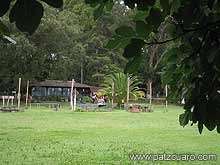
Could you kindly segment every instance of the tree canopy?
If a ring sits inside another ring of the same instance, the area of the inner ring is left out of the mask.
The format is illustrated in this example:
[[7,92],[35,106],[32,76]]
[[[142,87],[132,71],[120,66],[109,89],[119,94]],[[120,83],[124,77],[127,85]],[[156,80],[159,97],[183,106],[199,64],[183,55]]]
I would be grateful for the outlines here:
[[[59,11],[44,4],[44,16],[42,17],[40,25],[32,35],[28,35],[27,33],[20,32],[15,25],[8,22],[7,14],[1,18],[1,19],[8,31],[8,35],[16,41],[16,44],[9,44],[0,42],[0,64],[2,69],[0,71],[0,92],[8,93],[16,89],[18,77],[22,77],[23,81],[30,80],[43,80],[47,79],[66,80],[71,80],[73,77],[77,82],[86,83],[90,85],[100,85],[104,80],[104,76],[115,72],[122,71],[127,60],[121,55],[122,50],[114,50],[110,51],[103,48],[103,45],[107,42],[107,38],[113,33],[113,29],[120,20],[125,17],[119,12],[120,6],[115,5],[115,12],[111,15],[107,15],[99,21],[94,21],[92,13],[93,9],[82,1],[72,0],[64,0],[63,10],[59,10]],[[113,21],[117,23],[112,23]]]
[[[198,129],[201,134],[204,126],[211,131],[217,128],[217,132],[220,133],[220,58],[219,54],[220,38],[220,0],[174,0],[124,0],[120,2],[129,8],[128,10],[132,9],[136,10],[136,15],[133,20],[134,24],[131,26],[121,26],[116,29],[115,34],[106,46],[111,49],[120,47],[124,47],[124,57],[128,58],[130,62],[129,66],[135,69],[141,61],[144,47],[150,47],[154,45],[169,43],[169,45],[164,53],[162,62],[164,66],[162,73],[163,83],[170,85],[172,93],[172,97],[178,100],[182,98],[186,99],[185,109],[185,113],[179,116],[180,123],[183,127],[191,121],[191,125],[198,122]],[[86,0],[87,3],[96,7],[95,12],[103,13],[113,1],[111,0]],[[167,37],[162,40],[158,40],[157,35],[158,31],[161,26],[165,27],[168,33]]]

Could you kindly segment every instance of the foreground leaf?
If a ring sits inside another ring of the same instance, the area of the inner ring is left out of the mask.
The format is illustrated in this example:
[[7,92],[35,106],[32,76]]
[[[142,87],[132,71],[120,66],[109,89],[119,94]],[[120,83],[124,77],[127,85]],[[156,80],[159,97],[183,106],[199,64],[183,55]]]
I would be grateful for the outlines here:
[[135,35],[135,33],[133,29],[131,27],[127,26],[122,26],[120,27],[115,30],[116,34],[124,37],[131,37]]
[[202,133],[203,129],[203,123],[199,121],[198,124],[198,128],[200,135]]
[[63,0],[40,0],[43,1],[49,5],[56,8],[61,8],[63,5]]
[[36,30],[40,23],[41,19],[43,15],[43,9],[42,5],[38,2],[34,0],[18,0],[12,9],[9,16],[10,18],[10,22],[15,22],[17,28],[23,32],[27,32],[30,34],[31,34]]
[[136,56],[140,56],[142,52],[142,47],[144,46],[145,42],[143,40],[139,39],[132,39],[130,44],[127,45],[124,51],[124,52],[123,56],[127,58],[130,58]]
[[11,0],[1,0],[0,3],[0,17],[1,17],[8,11],[10,6]]
[[0,21],[0,35],[10,34],[9,33],[9,31],[6,25],[5,26],[1,20]]

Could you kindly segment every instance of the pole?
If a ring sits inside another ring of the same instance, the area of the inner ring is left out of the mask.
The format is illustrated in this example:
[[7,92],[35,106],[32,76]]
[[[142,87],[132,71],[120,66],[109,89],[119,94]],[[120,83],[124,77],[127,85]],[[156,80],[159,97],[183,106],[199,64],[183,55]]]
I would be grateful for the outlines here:
[[26,95],[26,106],[27,108],[29,94],[29,79],[27,82]]
[[70,101],[71,109],[73,112],[73,89],[74,83],[74,79],[72,79],[71,89],[70,96]]
[[130,88],[129,90],[130,86],[130,79],[128,75],[127,82],[127,95],[126,106],[127,112],[128,110],[129,100]]
[[150,92],[149,90],[150,94],[149,92],[150,96],[150,108],[151,110],[152,102],[152,81],[150,81],[149,84],[149,88]]
[[2,96],[3,102],[3,108],[5,104],[5,96]]
[[114,81],[112,79],[112,111],[114,107]]
[[14,101],[14,95],[11,100],[11,104],[13,107]]
[[7,96],[7,100],[8,98],[7,102],[7,106],[9,106],[10,100],[10,96]]
[[76,86],[74,89],[74,102],[73,109],[75,112],[76,108]]
[[166,100],[166,109],[168,105],[167,96],[168,98],[168,86],[166,84],[165,88],[165,92]]
[[21,78],[19,78],[19,84],[18,89],[19,87],[18,92],[18,109],[20,109],[20,105],[21,91]]
[[81,74],[81,84],[83,84],[83,78],[84,77],[83,73],[84,75],[83,68],[84,70],[83,66],[83,62],[81,58],[81,64],[80,68],[81,72],[80,70]]

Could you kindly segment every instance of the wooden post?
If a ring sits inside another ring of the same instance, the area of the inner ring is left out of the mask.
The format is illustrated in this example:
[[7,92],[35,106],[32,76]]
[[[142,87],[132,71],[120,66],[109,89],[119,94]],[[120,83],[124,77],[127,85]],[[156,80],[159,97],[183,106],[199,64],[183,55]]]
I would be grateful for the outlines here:
[[128,75],[127,84],[127,94],[126,107],[127,111],[128,111],[129,101],[130,87],[130,77]]
[[83,70],[84,72],[83,68],[84,70],[83,65],[83,61],[81,57],[80,71],[81,73],[81,84],[83,84],[83,81],[84,73]]
[[71,109],[73,112],[73,89],[74,83],[74,79],[72,79],[71,89],[70,96],[70,101]]
[[20,105],[21,93],[21,78],[19,78],[19,82],[18,91],[18,109],[20,109]]
[[73,109],[75,112],[76,108],[76,86],[74,89],[74,100]]
[[165,86],[165,90],[166,102],[166,109],[168,105],[167,96],[168,98],[168,85]]
[[11,100],[11,104],[13,107],[14,101],[14,95]]
[[7,106],[9,106],[10,101],[10,97],[8,95],[7,98],[8,99],[7,102]]
[[2,96],[3,102],[3,108],[5,104],[5,96]]
[[29,79],[27,82],[26,95],[26,106],[27,108],[29,94]]
[[114,107],[114,81],[112,79],[112,111]]
[[149,84],[149,88],[150,102],[150,110],[152,106],[152,81],[150,81]]

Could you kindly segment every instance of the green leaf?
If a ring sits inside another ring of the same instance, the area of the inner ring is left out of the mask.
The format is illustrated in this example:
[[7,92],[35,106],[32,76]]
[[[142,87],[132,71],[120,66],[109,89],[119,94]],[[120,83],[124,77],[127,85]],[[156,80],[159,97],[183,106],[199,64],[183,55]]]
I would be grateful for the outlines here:
[[136,21],[145,21],[145,19],[149,14],[149,12],[150,10],[145,11],[147,10],[143,11],[138,11],[140,10],[136,11],[136,13],[133,19]]
[[160,4],[162,8],[164,13],[167,14],[169,13],[170,9],[170,7],[169,0],[160,0]]
[[146,19],[147,22],[150,26],[151,24],[151,27],[153,31],[157,31],[158,28],[163,20],[163,18],[162,14],[159,9],[156,8],[152,8],[150,11],[149,15]]
[[135,56],[134,58],[127,63],[125,69],[125,73],[133,73],[137,72],[140,66],[141,61],[143,60],[143,56]]
[[200,120],[198,123],[198,128],[200,135],[202,133],[203,129],[203,124]]
[[85,0],[86,5],[87,4],[90,4],[91,7],[96,7],[99,3],[99,1],[95,0]]
[[143,40],[139,39],[132,39],[130,44],[127,45],[124,51],[123,56],[127,58],[130,58],[136,56],[140,56],[142,52],[142,47],[144,46],[145,42]]
[[145,39],[146,39],[146,38],[149,34],[151,31],[151,29],[145,22],[141,21],[136,21],[136,30],[137,36],[141,37]]
[[178,10],[181,6],[181,1],[179,0],[172,0],[171,5],[171,13],[170,11],[171,14],[179,12],[178,11]]
[[114,39],[110,39],[106,45],[103,47],[109,49],[113,49],[117,47],[120,43],[120,39],[118,38]]
[[167,33],[168,31],[171,36],[177,35],[176,34],[176,28],[174,24],[168,23],[166,26]]
[[208,7],[212,10],[213,6],[215,2],[215,0],[208,0],[208,3],[207,1],[208,5],[207,3]]
[[217,131],[220,135],[220,121],[218,121],[217,124]]
[[131,27],[126,26],[122,26],[118,28],[115,30],[115,31],[117,35],[125,37],[131,37],[135,36],[135,32],[134,31]]
[[43,1],[49,5],[56,8],[61,8],[63,5],[63,0],[40,0]]
[[105,4],[105,6],[106,10],[110,12],[112,9],[114,4],[113,0],[108,0]]
[[125,5],[132,9],[135,7],[135,3],[137,3],[133,0],[128,0],[124,1]]
[[31,34],[36,30],[40,23],[41,19],[43,15],[43,9],[42,5],[38,2],[34,0],[17,0],[16,4],[13,7],[11,11],[9,16],[10,20],[10,22],[15,22],[17,28],[23,32],[27,32],[30,34]]
[[120,39],[120,43],[118,47],[119,48],[123,48],[123,49],[129,44],[131,39],[129,38],[122,38]]
[[180,125],[184,127],[184,126],[188,124],[190,115],[189,116],[190,112],[188,111],[186,111],[186,112],[180,115],[179,117],[179,121]]
[[209,131],[211,131],[215,129],[216,127],[216,122],[213,120],[206,120],[204,124]]
[[137,1],[137,6],[138,10],[147,10],[149,7],[154,5],[156,1],[157,0],[139,0],[141,1]]
[[1,17],[8,11],[10,6],[11,0],[0,0],[0,17]]
[[93,14],[94,18],[94,19],[98,19],[103,13],[104,8],[104,4],[100,4],[98,8],[95,9]]
[[9,33],[9,31],[6,25],[5,26],[1,20],[0,21],[0,35],[8,35]]
[[218,49],[213,49],[215,48],[211,49],[207,52],[209,54],[207,55],[208,63],[212,64],[211,63],[215,62],[215,58],[219,56],[218,55],[220,52],[220,50]]
[[119,36],[114,37],[116,38],[111,38],[108,42],[104,47],[105,48],[110,49],[125,48],[130,42],[130,38],[122,38]]

